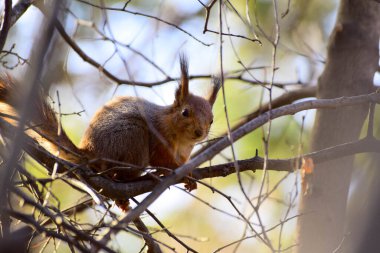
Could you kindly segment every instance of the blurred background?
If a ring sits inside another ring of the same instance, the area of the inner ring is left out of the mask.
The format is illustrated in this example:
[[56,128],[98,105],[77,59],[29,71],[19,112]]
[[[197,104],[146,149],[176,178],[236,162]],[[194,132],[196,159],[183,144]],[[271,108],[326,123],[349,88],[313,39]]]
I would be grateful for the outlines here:
[[[210,3],[203,0],[176,1],[172,0],[150,1],[66,1],[68,2],[59,17],[67,33],[84,52],[112,74],[120,79],[131,80],[131,85],[119,84],[85,61],[71,49],[58,33],[53,38],[54,46],[49,50],[42,81],[50,86],[50,97],[56,109],[58,95],[61,102],[62,120],[65,130],[74,142],[78,143],[95,111],[115,96],[127,95],[143,97],[163,106],[173,102],[177,81],[164,81],[179,78],[179,54],[184,53],[189,57],[190,91],[199,95],[205,95],[211,88],[210,76],[220,74],[219,45],[219,34],[218,3],[209,10],[208,31],[204,32],[206,8]],[[273,40],[276,33],[273,1],[266,0],[246,1],[226,1],[223,10],[223,32],[238,36],[223,36],[223,63],[225,77],[225,104],[220,93],[214,109],[214,121],[209,138],[216,138],[227,130],[224,106],[228,109],[230,125],[234,125],[244,116],[254,111],[269,100],[269,92],[264,86],[270,84],[273,74],[273,98],[302,86],[314,86],[324,66],[328,38],[332,30],[337,12],[338,0],[316,1],[279,1],[278,6],[280,38],[276,54],[275,72],[273,69]],[[193,248],[201,252],[252,252],[270,252],[267,246],[250,231],[226,197],[200,185],[197,190],[190,193],[185,192],[182,184],[170,188],[149,208],[168,229]],[[298,199],[301,185],[299,173],[270,172],[262,183],[263,173],[242,172],[243,185],[253,202],[262,201],[259,212],[255,213],[244,198],[235,174],[222,178],[209,179],[204,182],[229,196],[238,209],[253,222],[255,228],[260,231],[261,225],[270,230],[267,234],[276,247],[291,252],[296,242],[295,234]],[[313,109],[291,116],[283,117],[272,122],[269,146],[269,158],[289,158],[308,152],[308,143],[315,113]],[[30,57],[44,20],[40,10],[32,6],[12,28],[4,49],[11,50],[20,57],[11,54],[1,58],[1,62],[12,76],[22,79],[30,65],[22,60]],[[261,157],[265,154],[263,138],[269,126],[265,125],[235,143],[237,160],[255,157],[256,149]],[[144,243],[139,237],[127,232],[120,232],[113,240],[113,247],[121,252],[139,252]],[[51,185],[63,209],[69,207],[80,201],[83,195],[65,184],[57,182]],[[184,248],[165,234],[149,216],[143,216],[143,220],[152,231],[157,230],[154,237],[180,252],[187,252]],[[105,212],[99,206],[79,215],[80,222],[96,223]],[[26,166],[35,176],[46,177],[46,171],[29,158]],[[206,165],[221,163],[232,160],[231,148],[228,148]],[[36,252],[40,251],[45,242],[42,238],[34,240],[31,248]],[[161,82],[153,87],[140,87],[132,82],[153,84]],[[63,244],[58,248],[60,252],[69,252],[68,247]],[[49,242],[45,252],[54,248],[53,242]],[[360,172],[358,176],[358,185],[365,172]],[[164,252],[173,252],[170,248],[163,247]],[[118,208],[114,207],[114,212],[122,214]],[[377,76],[374,83],[380,83]]]

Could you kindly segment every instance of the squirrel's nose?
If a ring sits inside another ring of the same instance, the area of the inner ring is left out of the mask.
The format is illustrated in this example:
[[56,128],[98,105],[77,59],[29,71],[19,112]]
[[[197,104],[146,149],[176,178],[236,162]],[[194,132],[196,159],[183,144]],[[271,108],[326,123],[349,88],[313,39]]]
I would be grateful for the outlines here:
[[201,137],[203,135],[203,131],[200,129],[196,129],[194,133],[196,137]]

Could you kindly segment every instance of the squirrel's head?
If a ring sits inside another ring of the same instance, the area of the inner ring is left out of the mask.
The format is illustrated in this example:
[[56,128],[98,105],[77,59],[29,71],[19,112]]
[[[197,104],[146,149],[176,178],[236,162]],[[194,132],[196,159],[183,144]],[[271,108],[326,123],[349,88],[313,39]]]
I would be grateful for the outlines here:
[[174,119],[173,123],[175,127],[178,136],[182,139],[191,143],[194,143],[204,139],[208,134],[210,127],[213,122],[213,118],[212,107],[216,99],[217,94],[221,84],[220,79],[216,78],[213,79],[213,87],[207,99],[191,94],[189,91],[189,85],[188,64],[185,55],[180,56],[181,77],[180,84],[175,94],[175,101],[173,105]]

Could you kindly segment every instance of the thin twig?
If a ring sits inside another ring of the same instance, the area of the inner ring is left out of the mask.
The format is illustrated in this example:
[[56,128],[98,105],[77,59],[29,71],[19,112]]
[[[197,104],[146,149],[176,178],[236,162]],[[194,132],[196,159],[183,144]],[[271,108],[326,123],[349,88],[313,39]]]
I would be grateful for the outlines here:
[[[214,251],[212,252],[214,253],[221,252],[219,251],[223,250],[228,247],[240,242],[249,239],[258,237],[255,235],[251,235],[253,236],[248,236],[244,238],[234,241],[222,247],[221,247]],[[267,232],[271,231],[275,229],[283,223],[285,223],[293,219],[300,217],[300,215],[296,215],[294,216],[289,218],[272,227],[268,229],[266,229],[266,233]]]
[[83,252],[87,252],[89,250],[72,237],[65,236],[60,233],[52,231],[53,230],[48,229],[33,218],[33,217],[14,210],[9,210],[8,212],[10,216],[14,217],[14,218],[32,226],[40,233],[44,233],[48,236],[59,239],[66,242],[71,245],[76,247],[79,250]]
[[155,16],[143,13],[128,10],[123,7],[124,8],[118,8],[101,6],[87,1],[81,0],[77,0],[77,1],[95,8],[123,12],[135,15],[141,16],[159,21],[165,24],[173,27],[184,33],[189,36],[193,39],[205,46],[210,46],[213,44],[206,43],[197,38],[189,32],[178,26],[174,24]]
[[[164,224],[148,209],[146,209],[147,214],[157,223],[168,236],[172,238],[185,248],[187,252],[192,252],[196,253],[198,252],[190,247],[176,236],[166,228]],[[137,204],[139,204],[139,202],[134,198],[130,198]]]
[[[115,252],[105,245],[104,245],[82,231],[77,229],[72,225],[66,221],[63,217],[60,217],[59,221],[60,225],[81,237],[94,245],[95,245],[101,249],[106,250],[104,251],[112,253]],[[36,208],[40,211],[45,215],[54,220],[55,223],[57,223],[58,219],[57,215],[47,208],[38,203],[35,202],[23,192],[22,191],[18,189],[13,187],[11,190],[25,201],[25,204],[28,204]]]
[[[234,166],[238,180],[238,182],[240,189],[248,203],[250,203],[252,206],[254,208],[243,186],[241,177],[240,170],[235,151],[234,146],[234,140],[231,134],[231,129],[229,119],[228,111],[226,101],[226,93],[224,85],[224,78],[223,74],[221,74],[222,92],[224,111],[225,116],[227,125],[227,134],[228,140],[230,144],[233,160]],[[223,26],[222,17],[223,9],[222,11],[223,5],[223,0],[219,0],[219,46],[220,68],[220,73],[225,73],[223,72],[223,42],[222,38],[223,32]],[[269,247],[272,248],[270,244],[267,243],[267,239],[262,237],[251,225],[250,227],[252,230],[258,237],[261,241]]]

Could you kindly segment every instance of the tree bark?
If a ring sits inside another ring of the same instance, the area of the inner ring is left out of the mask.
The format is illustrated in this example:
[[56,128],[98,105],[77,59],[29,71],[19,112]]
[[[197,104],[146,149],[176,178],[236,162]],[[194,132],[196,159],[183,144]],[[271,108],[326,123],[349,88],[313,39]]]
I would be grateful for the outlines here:
[[[319,80],[317,97],[322,98],[329,98],[369,93],[373,89],[373,77],[378,68],[379,54],[380,10],[380,4],[372,0],[342,0],[334,30],[330,38],[327,60],[324,71]],[[354,156],[320,164],[315,169],[313,174],[306,177],[303,183],[307,185],[307,192],[304,192],[301,200],[300,211],[304,216],[300,218],[298,225],[298,252],[316,253],[332,252],[337,248],[343,239],[347,198],[353,168]],[[358,139],[362,127],[368,111],[368,105],[329,110],[318,110],[313,131],[312,149],[317,150],[326,147]]]

